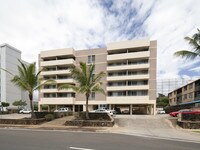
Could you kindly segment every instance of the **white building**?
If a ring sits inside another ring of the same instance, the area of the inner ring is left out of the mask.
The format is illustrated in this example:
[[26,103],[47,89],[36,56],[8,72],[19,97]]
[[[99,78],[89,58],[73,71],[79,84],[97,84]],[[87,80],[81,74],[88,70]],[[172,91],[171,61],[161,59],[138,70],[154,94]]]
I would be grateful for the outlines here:
[[[0,72],[0,102],[5,102],[10,103],[10,106],[12,106],[12,103],[17,100],[26,100],[27,102],[27,106],[25,107],[29,107],[29,100],[27,92],[23,91],[18,87],[13,84],[10,80],[11,80],[13,76],[1,69]],[[18,69],[19,61],[17,60],[25,61],[21,60],[21,51],[7,44],[3,44],[1,45],[0,46],[0,67],[7,70],[13,74],[16,75],[18,74]]]

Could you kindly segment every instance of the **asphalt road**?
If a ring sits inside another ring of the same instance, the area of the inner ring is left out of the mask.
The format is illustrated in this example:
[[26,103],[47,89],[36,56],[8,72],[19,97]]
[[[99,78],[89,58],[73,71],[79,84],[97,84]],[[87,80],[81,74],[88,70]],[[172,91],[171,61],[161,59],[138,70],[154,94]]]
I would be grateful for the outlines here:
[[157,139],[152,139],[152,138],[132,136],[116,134],[102,133],[93,133],[73,132],[51,131],[46,131],[16,130],[0,129],[0,150],[71,150],[75,149],[84,150],[147,150],[145,149],[152,150],[170,150],[168,149],[177,150],[199,150],[200,144],[187,142],[173,141]]

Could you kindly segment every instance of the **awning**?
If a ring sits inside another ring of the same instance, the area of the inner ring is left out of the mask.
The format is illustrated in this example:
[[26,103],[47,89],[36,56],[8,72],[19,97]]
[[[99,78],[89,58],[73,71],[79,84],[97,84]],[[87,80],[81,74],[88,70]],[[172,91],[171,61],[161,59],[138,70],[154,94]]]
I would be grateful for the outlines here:
[[180,105],[184,105],[191,104],[200,103],[200,100],[194,100],[196,101],[187,102],[179,104]]

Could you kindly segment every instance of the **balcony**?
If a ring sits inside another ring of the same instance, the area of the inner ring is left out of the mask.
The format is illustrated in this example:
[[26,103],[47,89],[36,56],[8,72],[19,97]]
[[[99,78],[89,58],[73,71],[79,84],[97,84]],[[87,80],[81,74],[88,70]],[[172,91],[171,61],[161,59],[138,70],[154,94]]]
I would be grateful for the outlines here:
[[136,85],[134,86],[109,86],[107,87],[107,91],[118,91],[133,90],[148,90],[149,89],[149,85]]
[[55,80],[57,84],[58,83],[75,83],[75,80],[71,78],[67,78],[69,79],[57,79]]
[[70,72],[67,68],[67,70],[58,70],[46,71],[42,71],[40,75],[43,75],[41,76],[46,75],[51,75],[64,74],[70,74]]
[[129,65],[125,65],[113,66],[107,66],[107,71],[123,70],[134,69],[145,69],[149,68],[149,64],[148,63],[146,64]]
[[143,75],[131,75],[117,76],[107,76],[107,81],[116,81],[131,80],[139,80],[142,79],[140,80],[145,79],[149,79],[149,74],[144,74],[146,75],[141,74]]
[[53,93],[66,92],[75,92],[71,89],[67,89],[59,90],[55,88],[56,89],[42,89],[41,88],[40,93]]
[[50,66],[63,65],[67,65],[70,64],[68,65],[72,64],[75,65],[75,63],[74,59],[64,59],[62,60],[57,60],[45,61],[41,61],[40,64],[41,67]]
[[120,60],[127,59],[142,58],[146,58],[150,56],[150,52],[148,51],[142,51],[144,52],[139,52],[125,53],[119,54],[107,55],[107,61]]
[[156,102],[152,100],[149,100],[149,96],[113,96],[111,97],[107,97],[107,104],[152,104]]
[[53,98],[49,97],[51,98],[40,98],[40,99],[39,103],[42,104],[59,105],[63,104],[61,105],[70,104],[74,104],[75,98],[73,97],[65,97],[61,98],[55,97],[57,98]]

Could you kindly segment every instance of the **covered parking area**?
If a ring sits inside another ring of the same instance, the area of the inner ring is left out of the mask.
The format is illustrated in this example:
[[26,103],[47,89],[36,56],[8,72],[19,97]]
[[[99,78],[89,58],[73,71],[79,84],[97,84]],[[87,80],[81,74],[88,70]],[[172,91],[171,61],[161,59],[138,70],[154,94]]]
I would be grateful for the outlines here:
[[155,113],[155,105],[153,104],[110,104],[109,107],[110,109],[115,110],[117,114],[123,114],[138,115],[154,115]]

